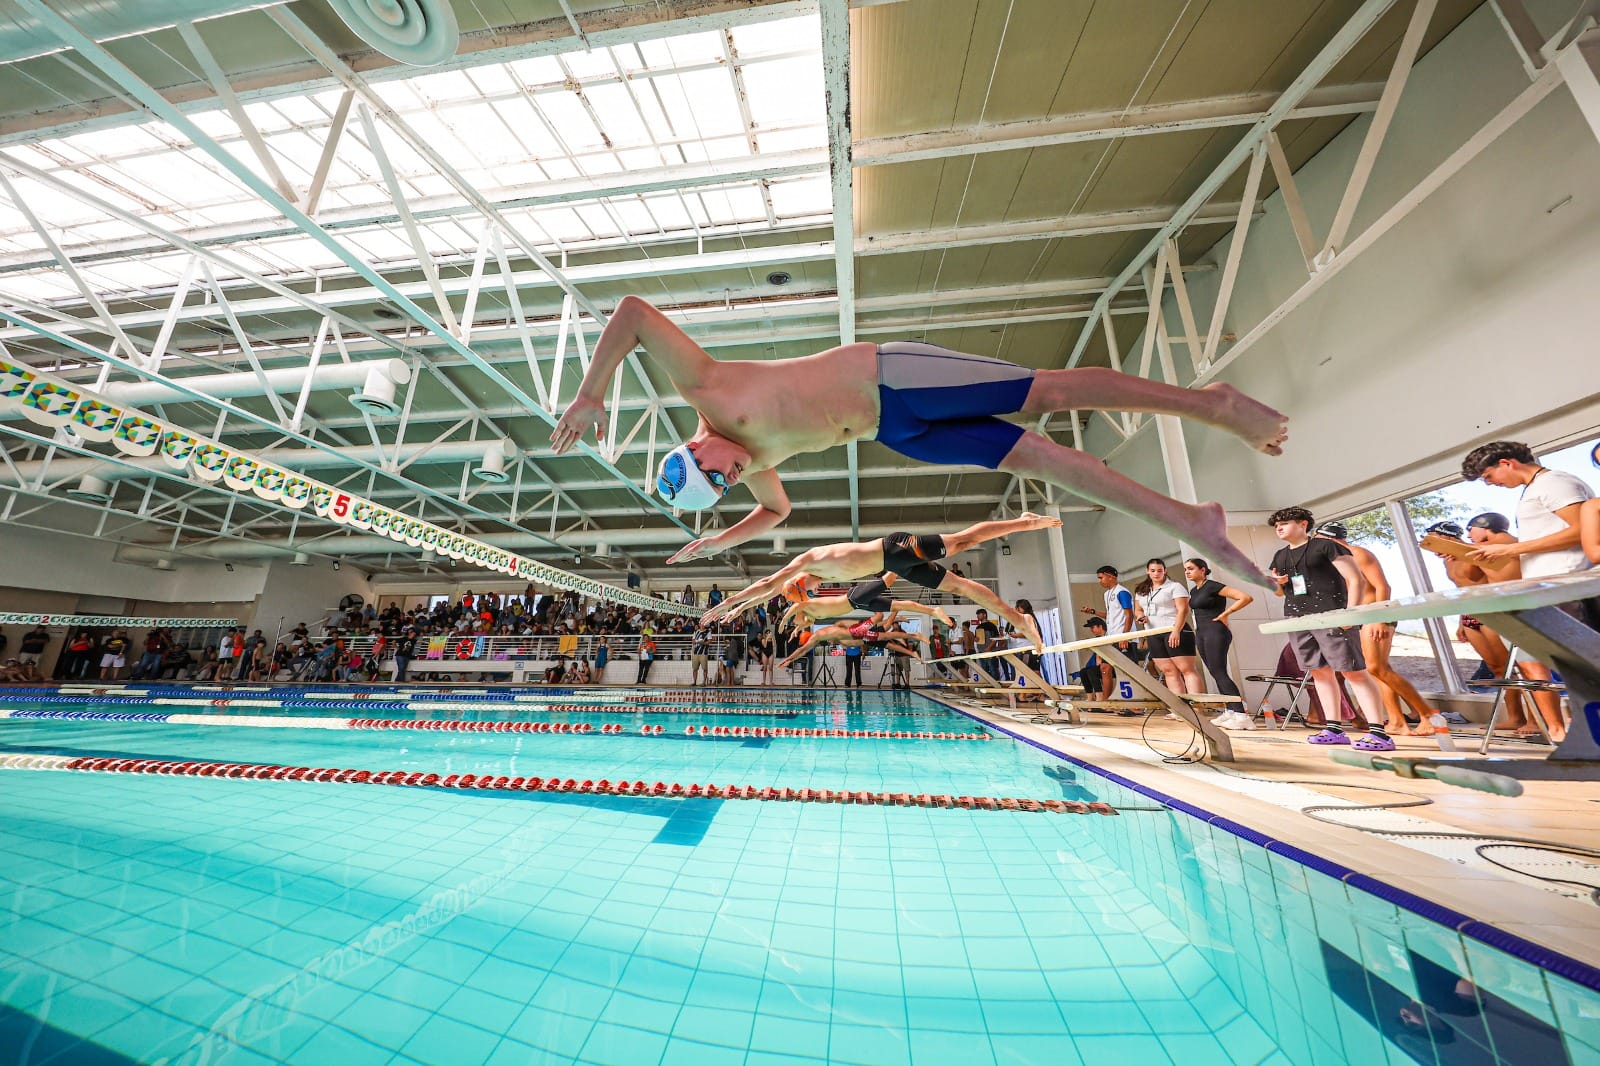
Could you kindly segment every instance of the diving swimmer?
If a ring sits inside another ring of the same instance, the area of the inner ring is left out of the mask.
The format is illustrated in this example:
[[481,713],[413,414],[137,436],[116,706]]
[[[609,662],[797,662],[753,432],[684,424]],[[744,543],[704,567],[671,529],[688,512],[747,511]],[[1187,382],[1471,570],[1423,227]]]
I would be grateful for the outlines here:
[[[1031,618],[1013,608],[988,587],[950,572],[936,561],[963,552],[985,542],[1023,532],[1061,526],[1060,520],[1028,512],[1017,519],[981,522],[951,534],[915,535],[901,531],[872,541],[835,543],[808,549],[778,571],[736,593],[704,614],[702,625],[728,619],[764,601],[806,575],[824,582],[842,582],[887,572],[927,588],[950,593],[976,603],[1004,617],[1038,648],[1043,647]],[[848,604],[830,614],[818,614],[814,617],[837,617],[853,609],[884,610],[857,602],[854,588]],[[916,612],[920,606],[908,601],[895,601],[896,605]]]
[[996,416],[1011,414],[1035,416],[1066,410],[1117,410],[1181,416],[1230,432],[1265,454],[1279,455],[1287,435],[1285,416],[1222,382],[1191,390],[1096,366],[1037,371],[916,341],[847,344],[805,357],[760,361],[713,359],[656,308],[638,296],[621,300],[603,331],[581,385],[550,436],[555,454],[564,453],[604,420],[604,393],[624,358],[640,345],[700,416],[695,434],[661,461],[656,491],[676,508],[707,509],[740,482],[749,486],[757,507],[725,530],[695,539],[667,560],[671,563],[705,558],[767,532],[788,517],[791,504],[775,467],[790,456],[871,438],[914,460],[947,465],[977,465],[1048,483],[1134,516],[1200,549],[1223,567],[1270,588],[1276,584],[1228,538],[1226,514],[1219,503],[1188,504],[1171,499],[1111,470],[1098,459]]

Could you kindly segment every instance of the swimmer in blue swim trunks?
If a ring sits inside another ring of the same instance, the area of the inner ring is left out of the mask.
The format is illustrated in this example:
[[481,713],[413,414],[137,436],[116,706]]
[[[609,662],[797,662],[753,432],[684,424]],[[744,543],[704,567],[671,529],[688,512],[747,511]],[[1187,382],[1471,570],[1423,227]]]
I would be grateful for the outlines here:
[[1140,518],[1197,549],[1221,567],[1269,588],[1276,584],[1228,538],[1225,510],[1217,503],[1191,504],[1175,501],[1109,469],[1102,461],[1001,418],[1005,415],[1037,416],[1065,410],[1119,410],[1180,416],[1232,433],[1263,453],[1279,455],[1287,433],[1285,416],[1222,382],[1191,390],[1096,366],[1040,371],[914,341],[848,344],[806,357],[761,361],[714,360],[648,301],[630,295],[620,302],[600,336],[581,386],[550,436],[555,453],[563,453],[604,420],[603,398],[624,357],[640,345],[701,417],[694,437],[662,459],[656,489],[665,501],[688,510],[706,509],[737,484],[747,484],[758,506],[728,529],[696,539],[669,559],[669,563],[709,557],[770,530],[787,517],[791,506],[776,468],[785,458],[873,438],[909,458],[948,465],[976,465],[1038,480]]

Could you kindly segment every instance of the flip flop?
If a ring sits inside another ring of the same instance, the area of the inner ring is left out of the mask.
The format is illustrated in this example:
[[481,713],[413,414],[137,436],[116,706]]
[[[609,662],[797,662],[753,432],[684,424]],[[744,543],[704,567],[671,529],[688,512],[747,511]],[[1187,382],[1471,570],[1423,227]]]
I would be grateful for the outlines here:
[[1309,743],[1320,745],[1347,745],[1351,743],[1349,738],[1345,733],[1326,729],[1318,733],[1314,734],[1307,739]]
[[1369,734],[1351,742],[1351,746],[1355,749],[1366,751],[1381,752],[1394,751],[1396,746],[1390,737]]

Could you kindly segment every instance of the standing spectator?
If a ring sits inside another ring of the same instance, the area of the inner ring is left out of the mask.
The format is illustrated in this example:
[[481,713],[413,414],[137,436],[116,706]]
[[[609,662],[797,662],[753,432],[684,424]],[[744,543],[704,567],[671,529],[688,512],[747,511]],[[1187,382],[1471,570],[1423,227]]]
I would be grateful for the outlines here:
[[854,687],[863,687],[862,677],[863,649],[859,644],[849,644],[844,649],[845,673],[842,687],[851,687],[853,678]]
[[704,683],[709,685],[708,666],[708,649],[709,635],[706,629],[697,626],[691,636],[689,645],[692,675],[691,687],[697,687]]
[[[1238,697],[1243,696],[1230,674],[1229,655],[1233,639],[1228,619],[1254,601],[1252,596],[1212,578],[1208,562],[1195,556],[1184,562],[1184,574],[1191,584],[1190,605],[1194,617],[1196,649],[1218,693]],[[1225,728],[1254,728],[1254,719],[1243,711],[1242,706],[1229,708],[1212,723]]]
[[603,682],[610,653],[608,638],[602,633],[595,648],[592,680],[596,683]]
[[412,626],[407,628],[404,634],[396,641],[394,660],[395,665],[393,679],[393,683],[402,683],[406,681],[408,668],[414,657],[418,634],[416,627]]
[[1510,543],[1480,546],[1473,556],[1481,562],[1520,557],[1523,578],[1547,577],[1589,568],[1591,564],[1581,548],[1579,516],[1584,503],[1595,497],[1588,485],[1573,475],[1541,466],[1529,446],[1519,442],[1492,442],[1471,451],[1463,461],[1463,474],[1467,481],[1481,480],[1491,486],[1522,489],[1516,512],[1517,541]]
[[219,665],[214,675],[218,681],[227,678],[227,670],[232,666],[235,640],[235,629],[231,627],[226,630],[219,643],[218,650]]
[[126,665],[126,652],[129,642],[123,629],[117,627],[102,646],[100,680],[117,680],[121,669]]
[[696,594],[691,585],[686,584],[681,595],[681,603],[688,606],[696,606]]
[[[1147,562],[1146,571],[1150,584],[1149,591],[1135,600],[1135,617],[1150,628],[1173,627],[1169,634],[1147,638],[1148,651],[1165,684],[1177,695],[1197,694],[1203,691],[1196,650],[1194,632],[1188,623],[1191,610],[1188,591],[1181,583],[1170,581],[1164,560],[1153,558]],[[1169,712],[1167,718],[1179,717]]]
[[723,600],[725,595],[720,588],[718,584],[714,583],[707,596],[707,608],[713,608],[720,604]]
[[50,638],[48,631],[41,625],[36,625],[23,635],[19,648],[19,658],[22,665],[37,667]]
[[[1350,554],[1333,541],[1308,536],[1314,517],[1305,508],[1293,507],[1276,510],[1269,520],[1284,547],[1273,556],[1271,572],[1278,584],[1277,594],[1285,599],[1285,614],[1293,618],[1340,609],[1360,601],[1365,581]],[[1289,642],[1300,665],[1310,673],[1322,707],[1336,715],[1340,704],[1339,677],[1348,682],[1366,722],[1374,722],[1383,705],[1376,681],[1367,670],[1355,626],[1290,633]],[[1322,745],[1349,745],[1366,751],[1393,751],[1395,745],[1380,726],[1369,726],[1369,735],[1352,742],[1338,723],[1329,721],[1325,729],[1309,738],[1311,743]]]
[[758,639],[756,646],[761,668],[761,677],[760,684],[764,686],[771,686],[775,684],[774,675],[776,648],[773,634],[769,628],[763,628]]
[[[1361,633],[1363,655],[1369,671],[1379,683],[1386,714],[1385,731],[1390,735],[1432,736],[1433,731],[1430,722],[1436,711],[1424,701],[1414,685],[1391,666],[1390,660],[1396,624],[1391,622],[1373,622],[1362,626]],[[1341,522],[1330,522],[1317,527],[1316,535],[1332,540],[1350,552],[1365,581],[1362,604],[1376,603],[1391,598],[1392,589],[1375,554],[1368,549],[1349,543],[1347,527]],[[1401,706],[1402,699],[1419,720],[1416,730],[1410,729]]]
[[639,663],[638,674],[635,684],[640,685],[645,684],[651,667],[656,655],[656,644],[651,636],[647,635],[641,638],[639,646]]
[[1133,594],[1119,582],[1119,570],[1109,565],[1098,567],[1096,574],[1097,580],[1105,591],[1103,608],[1086,606],[1081,609],[1086,615],[1102,617],[1106,624],[1106,634],[1114,636],[1130,632],[1133,627]]
[[93,641],[87,630],[79,630],[70,640],[56,672],[69,680],[77,680],[85,677],[91,665],[91,651],[93,647]]

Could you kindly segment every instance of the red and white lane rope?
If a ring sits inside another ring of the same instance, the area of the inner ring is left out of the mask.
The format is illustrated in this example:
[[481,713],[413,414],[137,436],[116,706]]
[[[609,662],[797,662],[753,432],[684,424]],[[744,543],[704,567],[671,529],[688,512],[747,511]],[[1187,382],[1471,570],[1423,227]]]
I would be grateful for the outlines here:
[[[445,719],[316,718],[299,716],[239,715],[168,713],[125,713],[94,711],[41,711],[0,709],[0,719],[62,721],[110,721],[122,723],[330,730],[383,730],[488,733],[664,736],[665,726],[643,725],[635,733],[619,723],[604,723],[597,728],[588,722],[472,721]],[[745,727],[693,725],[685,727],[684,736],[744,738],[867,739],[907,739],[953,741],[991,741],[989,733],[966,733],[815,728]]]
[[0,769],[61,771],[374,785],[511,792],[533,792],[680,799],[712,799],[872,805],[1040,813],[1117,815],[1117,810],[1107,804],[1070,801],[815,789],[800,789],[627,781],[470,774],[441,776],[435,773],[171,760],[102,758],[0,753]]

